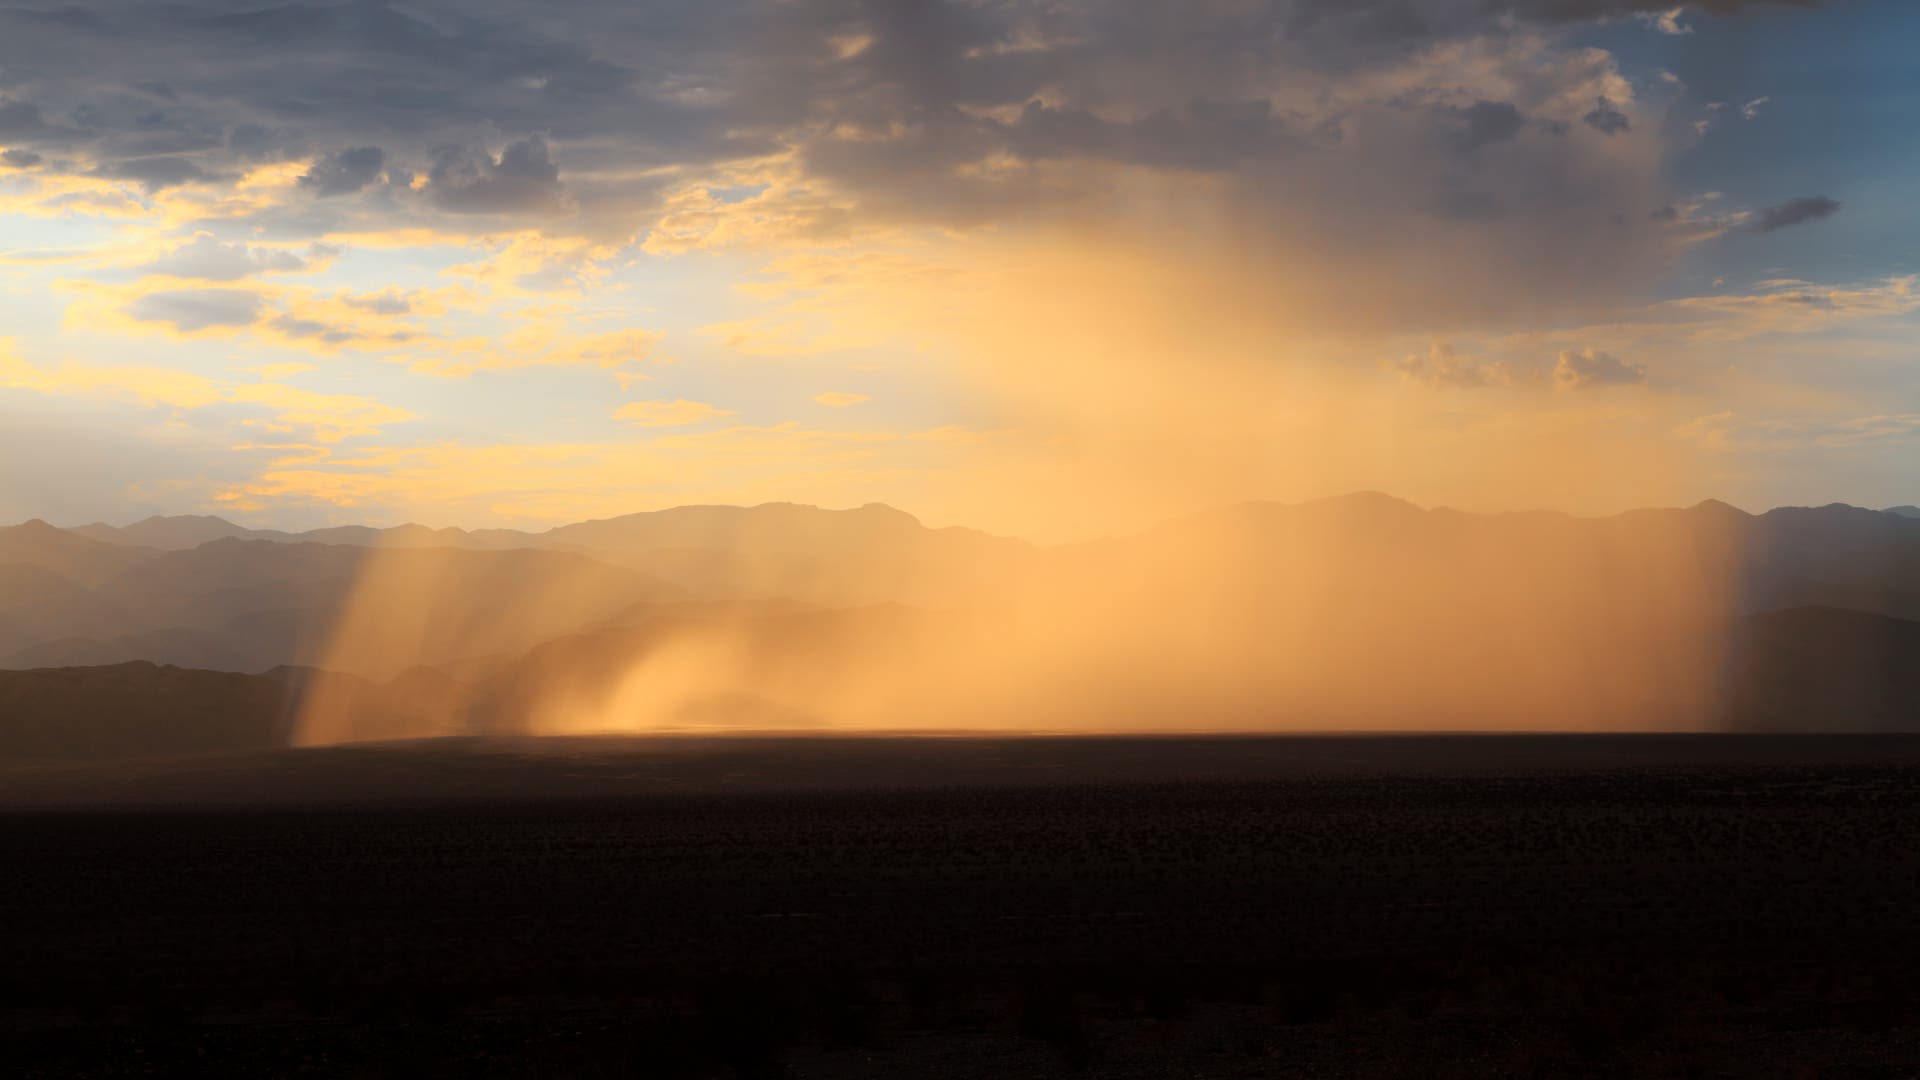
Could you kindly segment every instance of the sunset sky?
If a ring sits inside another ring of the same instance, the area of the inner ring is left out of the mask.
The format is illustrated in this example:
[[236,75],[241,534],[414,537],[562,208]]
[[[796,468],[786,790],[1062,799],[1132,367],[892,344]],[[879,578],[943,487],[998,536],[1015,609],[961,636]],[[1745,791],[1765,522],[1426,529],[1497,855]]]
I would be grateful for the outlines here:
[[208,513],[279,528],[350,522],[533,527],[688,503],[892,503],[935,525],[964,524],[1046,540],[1079,539],[1241,499],[1295,500],[1366,488],[1474,510],[1550,507],[1588,514],[1721,497],[1739,505],[1920,503],[1920,8],[1906,0],[1804,2],[1595,0],[870,0],[315,1],[0,2],[0,519],[123,523],[155,513]]

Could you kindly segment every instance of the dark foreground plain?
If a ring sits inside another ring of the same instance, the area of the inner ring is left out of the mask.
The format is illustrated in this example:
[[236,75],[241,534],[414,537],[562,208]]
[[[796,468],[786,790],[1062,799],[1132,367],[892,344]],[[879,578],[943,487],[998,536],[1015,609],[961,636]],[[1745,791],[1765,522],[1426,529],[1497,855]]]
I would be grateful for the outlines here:
[[0,771],[0,1038],[9,1075],[1364,1076],[1912,1076],[1920,1063],[1920,738],[1821,736],[934,738],[747,737],[429,743]]

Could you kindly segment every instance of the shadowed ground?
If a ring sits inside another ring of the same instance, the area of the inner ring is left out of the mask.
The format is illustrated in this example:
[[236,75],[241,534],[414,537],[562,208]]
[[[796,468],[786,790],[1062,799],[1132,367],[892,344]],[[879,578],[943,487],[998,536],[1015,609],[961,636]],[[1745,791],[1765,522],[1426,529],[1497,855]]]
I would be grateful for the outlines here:
[[1920,1007],[1908,959],[1920,944],[1920,740],[1891,737],[1462,737],[927,739],[763,738],[420,744],[7,772],[0,878],[0,1034],[26,1073],[593,1074],[1226,1076],[1907,1075],[1920,1068]]

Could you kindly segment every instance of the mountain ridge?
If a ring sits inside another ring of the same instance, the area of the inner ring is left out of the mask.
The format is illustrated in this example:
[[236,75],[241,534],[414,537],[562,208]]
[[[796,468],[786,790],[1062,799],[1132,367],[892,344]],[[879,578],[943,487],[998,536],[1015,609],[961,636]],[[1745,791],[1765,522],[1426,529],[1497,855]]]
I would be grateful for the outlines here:
[[[144,659],[209,669],[258,671],[285,664],[324,666],[380,678],[417,664],[474,669],[498,664],[546,641],[620,622],[652,623],[678,603],[729,611],[843,609],[890,603],[943,613],[991,612],[1025,634],[1056,633],[1130,635],[1138,667],[1155,664],[1156,634],[1236,650],[1274,630],[1274,606],[1312,612],[1293,616],[1301,648],[1328,653],[1331,639],[1382,640],[1411,655],[1450,651],[1468,668],[1533,645],[1519,628],[1494,629],[1528,605],[1548,629],[1593,608],[1674,605],[1677,588],[1705,611],[1745,614],[1815,604],[1920,619],[1920,520],[1841,504],[1747,513],[1718,500],[1586,519],[1552,511],[1480,512],[1424,507],[1377,491],[1299,502],[1254,501],[1202,511],[1132,535],[1048,548],[960,527],[933,529],[885,503],[835,510],[794,503],[680,507],[573,523],[540,534],[343,526],[296,535],[246,530],[205,514],[181,520],[216,539],[178,549],[118,544],[38,521],[0,529],[0,669],[94,665]],[[1467,630],[1492,636],[1470,648]]]
[[[496,527],[430,526],[411,521],[385,527],[360,524],[331,525],[296,531],[244,526],[214,515],[155,515],[118,527],[98,522],[75,526],[54,526],[39,517],[1,530],[29,526],[66,532],[108,543],[170,550],[228,537],[287,543],[326,543],[365,547],[403,539],[411,546],[422,546],[429,537],[441,546],[481,546],[553,544],[567,535],[696,517],[743,519],[755,514],[813,514],[821,517],[894,521],[932,534],[968,534],[1031,547],[1073,547],[1088,540],[1045,545],[964,525],[929,527],[909,512],[878,501],[840,509],[784,500],[751,504],[692,503],[570,522],[536,530]],[[1575,521],[1606,521],[1634,515],[1666,513],[1715,513],[1740,520],[1813,511],[1844,512],[1920,520],[1920,506],[1904,505],[1876,510],[1838,501],[1817,506],[1783,505],[1752,513],[1716,498],[1707,498],[1689,506],[1636,507],[1601,515],[1579,515],[1549,508],[1467,510],[1443,505],[1425,506],[1391,494],[1370,489],[1297,501],[1255,499],[1201,509],[1165,519],[1153,528],[1198,517],[1248,510],[1256,512],[1305,511],[1365,507],[1376,513],[1447,513],[1479,518],[1546,516]],[[185,539],[193,529],[206,533],[205,538],[188,543]]]

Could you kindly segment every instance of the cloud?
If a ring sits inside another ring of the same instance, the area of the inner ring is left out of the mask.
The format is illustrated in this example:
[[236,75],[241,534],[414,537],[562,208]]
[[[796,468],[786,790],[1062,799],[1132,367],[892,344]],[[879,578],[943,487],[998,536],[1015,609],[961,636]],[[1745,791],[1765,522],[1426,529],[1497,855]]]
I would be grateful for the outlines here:
[[1512,103],[1479,101],[1467,107],[1450,107],[1444,110],[1447,121],[1442,136],[1461,153],[1471,153],[1486,145],[1511,139],[1521,131],[1525,118]]
[[1581,350],[1564,350],[1559,353],[1552,375],[1555,385],[1562,390],[1582,390],[1608,386],[1639,385],[1646,383],[1647,372],[1644,365],[1626,362],[1611,354],[1589,348]]
[[284,362],[243,366],[235,369],[256,375],[264,380],[277,381],[296,375],[318,370],[315,365],[301,362]]
[[[370,247],[411,236],[449,243],[586,240],[586,254],[519,275],[525,291],[580,290],[632,244],[661,256],[701,249],[775,254],[801,246],[882,244],[927,229],[948,236],[997,228],[1127,231],[1145,248],[1205,235],[1178,255],[1266,280],[1285,318],[1319,328],[1385,325],[1427,335],[1546,307],[1600,306],[1655,276],[1689,238],[1652,226],[1647,213],[1671,199],[1659,99],[1639,100],[1617,57],[1561,32],[1584,23],[1669,12],[1675,5],[1622,0],[1268,0],[1168,9],[1078,0],[924,0],[891,6],[832,0],[718,0],[704,5],[575,3],[557,20],[496,0],[264,7],[242,16],[221,0],[138,5],[72,0],[61,17],[0,10],[0,63],[14,86],[32,86],[39,123],[82,117],[74,161],[148,185],[148,199],[71,191],[56,212],[140,215],[277,244],[324,237]],[[1612,139],[1556,138],[1591,117]],[[76,54],[98,59],[83,69],[56,60]],[[1761,5],[1714,3],[1723,15]]]
[[386,426],[414,418],[411,412],[367,397],[319,393],[274,382],[236,384],[213,380],[197,374],[152,366],[97,366],[69,361],[52,367],[35,366],[22,359],[10,341],[0,338],[0,387],[27,389],[47,394],[130,398],[148,407],[197,410],[224,405],[237,405],[264,416],[243,418],[239,423],[276,431],[305,430],[317,442],[332,443],[376,433]]
[[148,293],[135,298],[126,309],[130,316],[138,321],[168,324],[183,333],[243,328],[256,322],[264,307],[261,297],[250,291],[235,289],[191,289]]
[[1752,226],[1757,232],[1768,233],[1791,226],[1819,220],[1829,217],[1841,209],[1841,203],[1826,196],[1804,196],[1759,211]]
[[536,136],[509,144],[497,159],[484,150],[467,147],[442,148],[435,157],[425,190],[432,202],[448,212],[486,214],[551,213],[562,209],[564,196],[557,167],[551,162],[546,141]]
[[1763,106],[1767,105],[1773,100],[1769,97],[1764,96],[1751,100],[1741,107],[1740,112],[1744,119],[1750,121],[1757,119]]
[[81,137],[83,133],[73,128],[48,122],[38,104],[11,98],[0,98],[0,140],[9,143],[26,143],[41,144],[70,142]]
[[1631,125],[1629,117],[1621,111],[1604,95],[1597,99],[1596,107],[1582,115],[1582,122],[1606,135],[1610,136],[1630,131]]
[[411,313],[413,309],[413,300],[407,296],[391,290],[372,294],[346,295],[341,296],[341,302],[351,307],[382,315],[403,315]]
[[[317,197],[251,210],[255,220],[314,229],[344,223],[488,229],[446,215],[528,218],[537,228],[627,242],[658,226],[667,184],[710,181],[743,163],[785,160],[802,175],[759,209],[818,235],[913,222],[960,226],[1070,213],[1107,191],[1149,192],[1152,185],[1088,174],[1086,166],[1230,175],[1206,200],[1251,199],[1270,217],[1344,189],[1357,219],[1381,210],[1446,205],[1444,163],[1422,155],[1418,124],[1377,117],[1411,91],[1444,87],[1451,131],[1436,149],[1469,151],[1517,139],[1522,114],[1549,131],[1582,121],[1581,101],[1614,101],[1593,122],[1619,133],[1632,92],[1597,49],[1565,48],[1539,29],[1670,11],[1674,5],[1624,0],[1295,0],[1218,4],[1179,12],[1087,2],[851,4],[840,0],[720,0],[704,5],[571,4],[563,21],[495,1],[264,7],[243,16],[217,0],[141,6],[74,0],[59,18],[14,9],[0,15],[0,67],[47,102],[30,116],[85,115],[84,145],[104,176],[138,179],[152,192],[239,175],[254,161],[307,160],[288,192]],[[1476,198],[1534,226],[1582,232],[1567,210],[1627,198],[1635,178],[1590,173],[1587,149],[1543,144]],[[1248,234],[1248,242],[1287,241],[1282,219]],[[1526,175],[1553,176],[1552,190],[1514,191]],[[326,204],[349,192],[367,193],[348,210]],[[1730,14],[1759,4],[1714,2],[1709,10]],[[1168,189],[1170,204],[1192,204],[1193,192]],[[59,59],[78,54],[98,60],[80,69]],[[148,87],[137,108],[122,87]]]
[[869,401],[868,395],[851,392],[824,392],[811,398],[816,403],[827,407],[842,408]]
[[626,403],[615,411],[614,418],[642,427],[667,427],[688,426],[734,415],[733,411],[718,408],[710,404],[684,399],[676,399],[671,401],[637,401]]
[[124,159],[103,164],[93,169],[93,175],[106,178],[137,181],[149,194],[184,185],[211,182],[222,178],[220,174],[210,172],[192,159],[177,155],[157,155]]
[[[214,235],[248,251],[300,256],[307,240],[353,245],[392,294],[322,296],[283,277],[257,283],[255,300],[143,282],[153,296],[114,295],[112,327],[140,317],[146,334],[248,332],[237,348],[379,349],[375,378],[564,366],[628,377],[656,358],[658,335],[609,321],[669,299],[657,290],[681,272],[696,291],[741,268],[766,289],[672,308],[663,325],[721,324],[713,338],[683,334],[692,354],[871,349],[860,361],[926,354],[996,407],[1027,408],[1035,376],[1004,377],[1001,366],[1074,368],[1064,390],[1102,403],[1068,420],[1084,430],[1154,409],[1214,436],[1204,417],[1239,405],[1238,361],[1327,347],[1326,378],[1378,384],[1378,359],[1508,328],[1593,318],[1638,301],[1694,240],[1676,178],[1673,110],[1698,103],[1646,76],[1643,33],[1587,33],[1607,20],[1669,13],[1678,0],[1264,0],[1166,5],[1070,0],[716,0],[700,4],[567,3],[563,16],[497,0],[234,5],[230,0],[63,0],[57,8],[0,7],[0,72],[33,105],[13,111],[54,167],[4,179],[9,210],[78,219],[140,237]],[[1514,379],[1489,349],[1447,359],[1428,352],[1400,373],[1431,386],[1495,386]],[[954,311],[988,312],[1018,283],[1010,308],[1032,313],[992,349],[951,346]],[[1667,363],[1611,336],[1566,337],[1526,349],[1523,381],[1545,386],[1542,360],[1569,343]],[[450,314],[412,296],[451,262],[477,301]],[[1392,395],[1486,409],[1528,394]],[[771,267],[802,254],[835,264],[802,282]],[[1046,276],[995,256],[1057,252]],[[1664,317],[1721,326],[1739,318],[1673,308]],[[1110,312],[1141,333],[1091,331]],[[1187,316],[1179,332],[1160,333],[1159,312]],[[533,375],[512,375],[518,391],[545,393]],[[1070,321],[1045,314],[1048,305],[1092,315]],[[1719,1],[1720,15],[1760,6]]]
[[1679,21],[1685,10],[1684,5],[1671,8],[1664,11],[1644,13],[1640,16],[1651,27],[1661,33],[1676,36],[1694,33],[1692,27]]
[[[308,341],[324,347],[338,347],[354,343],[360,336],[352,329],[331,326],[324,322],[287,315],[278,315],[264,323],[266,329],[291,339]],[[403,335],[393,341],[396,345],[408,339]]]
[[1685,297],[1656,303],[1644,311],[1647,321],[1638,328],[1645,332],[1681,333],[1681,340],[1693,345],[1744,340],[1767,334],[1803,334],[1834,330],[1849,323],[1896,318],[1920,311],[1920,276],[1901,275],[1870,282],[1847,285],[1823,285],[1787,280],[1761,282],[1753,292]]
[[386,153],[380,147],[368,146],[341,150],[316,160],[306,173],[301,175],[299,184],[321,198],[352,194],[364,189],[378,178],[386,161]]
[[1425,354],[1409,354],[1392,366],[1407,380],[1437,387],[1466,389],[1510,385],[1514,380],[1511,372],[1500,362],[1459,355],[1451,346],[1436,342],[1431,344]]
[[21,148],[13,147],[0,152],[0,165],[15,169],[29,169],[43,163],[45,159],[40,154]]
[[1675,430],[1679,436],[1717,451],[1775,453],[1810,449],[1839,449],[1920,438],[1920,413],[1884,413],[1853,417],[1748,418],[1730,410],[1694,418]]
[[661,334],[636,328],[585,334],[566,331],[551,322],[518,329],[501,340],[475,339],[443,342],[430,354],[408,358],[412,372],[452,378],[465,378],[478,371],[558,367],[586,367],[612,370],[654,359]]
[[273,381],[225,387],[222,392],[223,401],[258,406],[272,412],[272,422],[262,425],[273,431],[305,429],[316,442],[335,443],[349,438],[375,435],[385,427],[415,418],[408,410],[356,395],[324,394]]
[[145,273],[212,281],[232,281],[258,274],[271,273],[297,273],[314,269],[316,264],[338,254],[337,250],[318,245],[310,245],[305,256],[287,250],[249,245],[243,242],[223,243],[210,233],[199,233],[190,241],[138,268]]
[[100,395],[130,398],[144,405],[192,409],[213,404],[220,400],[219,388],[213,381],[194,373],[148,366],[98,366],[71,362],[45,367],[27,363],[10,339],[0,339],[0,386],[31,390],[54,395]]

